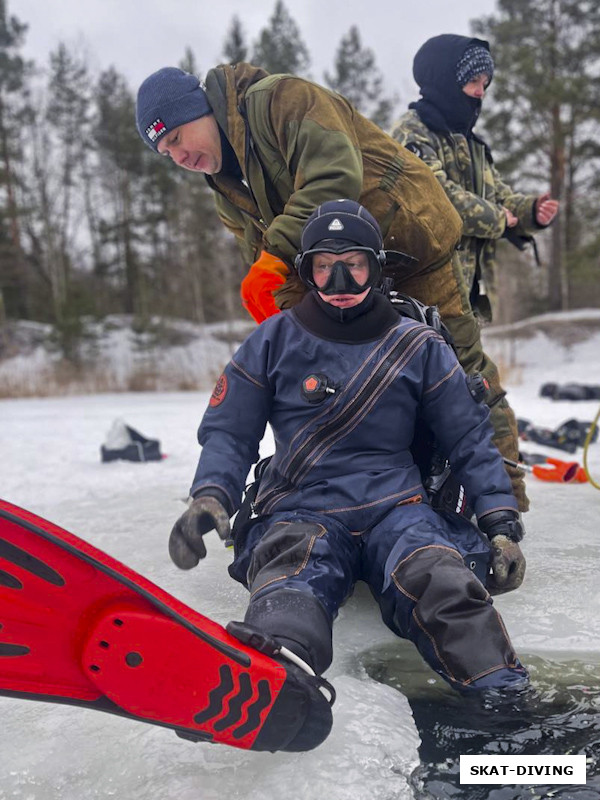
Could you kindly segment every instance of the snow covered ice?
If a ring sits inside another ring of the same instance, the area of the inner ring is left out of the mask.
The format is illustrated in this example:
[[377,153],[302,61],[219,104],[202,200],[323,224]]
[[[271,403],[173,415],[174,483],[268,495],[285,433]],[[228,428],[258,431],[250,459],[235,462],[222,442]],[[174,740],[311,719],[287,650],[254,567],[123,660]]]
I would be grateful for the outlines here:
[[[342,609],[334,629],[335,661],[326,675],[338,691],[332,735],[318,750],[303,754],[256,754],[219,745],[194,744],[180,740],[170,731],[109,715],[71,707],[0,698],[0,800],[77,800],[84,798],[207,800],[275,800],[286,796],[306,800],[400,800],[417,796],[410,777],[419,763],[419,736],[407,698],[393,687],[374,679],[373,660],[380,652],[404,655],[403,689],[410,693],[441,686],[437,676],[383,626],[368,592],[362,586]],[[232,555],[214,533],[207,536],[208,557],[190,573],[179,572],[168,559],[166,538],[181,511],[199,454],[195,431],[209,396],[205,393],[140,393],[0,401],[0,496],[68,529],[114,556],[193,607],[222,623],[243,617],[247,593],[225,572]],[[527,477],[532,509],[525,519],[527,534],[524,545],[528,569],[523,589],[495,600],[522,661],[564,663],[584,663],[591,679],[600,682],[600,595],[597,576],[600,565],[599,493],[588,484],[565,485],[549,484]],[[597,401],[572,403],[539,398],[539,387],[545,382],[600,384],[600,311],[550,317],[486,337],[488,351],[511,367],[508,377],[509,397],[518,416],[552,428],[570,417],[591,421],[599,409]],[[147,437],[158,438],[167,457],[162,462],[101,464],[99,448],[114,419],[120,417]],[[600,480],[600,442],[590,446],[589,465],[593,476]],[[571,460],[569,455],[528,443],[524,449]],[[272,441],[263,442],[263,455],[271,451]],[[580,449],[573,459],[582,460]]]

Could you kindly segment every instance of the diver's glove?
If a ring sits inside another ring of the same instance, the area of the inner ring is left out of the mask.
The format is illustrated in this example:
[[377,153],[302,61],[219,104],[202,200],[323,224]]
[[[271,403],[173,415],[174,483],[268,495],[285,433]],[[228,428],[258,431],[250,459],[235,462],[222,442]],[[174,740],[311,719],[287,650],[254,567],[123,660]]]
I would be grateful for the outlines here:
[[478,520],[479,527],[488,536],[491,546],[491,560],[490,565],[491,571],[487,581],[487,587],[491,594],[499,594],[517,589],[522,583],[526,567],[526,561],[518,543],[523,539],[524,531],[516,511],[507,509],[489,513]]
[[264,320],[280,311],[275,302],[273,293],[283,285],[290,271],[287,265],[278,257],[263,250],[259,258],[254,263],[241,283],[240,289],[243,305],[256,322],[260,324]]
[[230,532],[229,514],[218,499],[210,495],[201,495],[193,500],[189,507],[177,521],[172,529],[169,540],[169,553],[172,560],[180,569],[188,570],[194,567],[206,556],[207,552],[202,536],[215,528],[221,540],[229,538]]

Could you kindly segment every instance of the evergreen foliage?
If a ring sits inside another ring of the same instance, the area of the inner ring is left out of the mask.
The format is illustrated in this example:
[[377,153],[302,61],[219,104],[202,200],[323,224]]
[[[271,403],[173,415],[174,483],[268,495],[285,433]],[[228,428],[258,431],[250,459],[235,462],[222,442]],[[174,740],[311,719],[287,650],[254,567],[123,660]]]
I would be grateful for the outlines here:
[[257,41],[254,45],[252,63],[261,67],[271,74],[287,73],[298,75],[305,75],[310,65],[310,59],[308,50],[301,37],[299,28],[289,13],[282,0],[277,0],[273,14],[267,27],[262,30]]
[[0,0],[0,323],[9,315],[26,315],[28,311],[24,272],[26,258],[22,247],[21,220],[22,210],[19,195],[22,183],[20,172],[24,151],[19,145],[18,131],[26,119],[30,109],[28,101],[28,81],[32,66],[20,55],[19,50],[23,43],[27,27],[14,16],[9,16],[5,0]]
[[200,71],[197,63],[196,58],[191,47],[187,46],[185,50],[183,59],[179,62],[179,68],[191,74],[198,76]]
[[235,14],[231,22],[223,47],[224,63],[234,64],[247,61],[248,51],[245,39],[245,35],[239,18]]
[[144,149],[139,147],[139,137],[132,122],[135,118],[134,99],[124,77],[111,67],[101,74],[96,88],[97,112],[95,123],[95,138],[100,169],[100,193],[103,200],[99,217],[99,229],[101,260],[99,266],[104,275],[115,280],[126,312],[143,316],[147,314],[140,248],[139,217],[143,170],[147,155]]
[[383,89],[383,78],[376,64],[375,55],[371,49],[362,46],[359,30],[353,25],[342,39],[336,53],[334,65],[335,72],[331,74],[326,72],[324,76],[326,85],[344,96],[362,113],[384,129],[388,128],[398,99],[382,97]]

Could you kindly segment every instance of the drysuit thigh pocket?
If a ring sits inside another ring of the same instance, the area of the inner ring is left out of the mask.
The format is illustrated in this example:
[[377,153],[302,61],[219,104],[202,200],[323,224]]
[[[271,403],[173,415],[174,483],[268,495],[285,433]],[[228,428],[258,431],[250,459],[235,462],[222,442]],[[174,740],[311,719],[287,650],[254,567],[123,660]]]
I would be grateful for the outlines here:
[[270,527],[254,548],[247,574],[247,583],[252,593],[275,581],[282,580],[299,574],[307,567],[316,541],[326,534],[326,529],[318,523],[306,522],[279,522]]

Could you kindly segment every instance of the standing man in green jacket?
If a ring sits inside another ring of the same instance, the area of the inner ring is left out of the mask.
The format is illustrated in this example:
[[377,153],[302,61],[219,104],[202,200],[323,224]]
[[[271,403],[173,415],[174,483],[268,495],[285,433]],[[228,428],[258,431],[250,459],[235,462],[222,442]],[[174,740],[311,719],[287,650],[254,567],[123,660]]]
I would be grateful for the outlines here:
[[497,240],[504,237],[520,247],[536,232],[552,223],[558,210],[558,201],[551,199],[548,193],[537,196],[517,193],[503,181],[494,165],[489,147],[473,130],[480,113],[483,98],[493,76],[494,66],[487,41],[451,34],[442,34],[426,41],[414,57],[413,74],[422,96],[400,119],[392,133],[395,139],[418,156],[431,168],[463,221],[463,234],[458,253],[474,311],[487,321],[491,320],[491,301],[495,298],[497,282],[495,256]]
[[[482,350],[479,330],[459,264],[454,254],[461,237],[462,221],[428,166],[357,111],[345,98],[305,79],[290,75],[271,75],[249,64],[221,65],[208,72],[204,86],[194,76],[172,67],[162,68],[148,77],[139,88],[136,107],[137,127],[142,140],[157,153],[171,158],[179,167],[204,174],[215,195],[217,210],[224,225],[235,235],[250,269],[241,286],[242,303],[257,322],[300,301],[306,290],[294,269],[294,256],[299,251],[301,229],[313,210],[325,201],[342,197],[357,200],[379,221],[387,250],[400,251],[394,275],[395,289],[438,308],[455,341],[459,359],[466,372],[481,372],[489,384],[486,401],[490,407],[496,445],[505,458],[518,459],[518,443],[515,419],[499,381],[497,368]],[[508,467],[521,511],[527,509],[527,501],[521,472]]]

